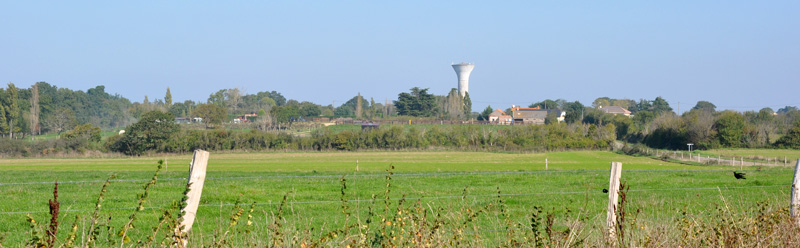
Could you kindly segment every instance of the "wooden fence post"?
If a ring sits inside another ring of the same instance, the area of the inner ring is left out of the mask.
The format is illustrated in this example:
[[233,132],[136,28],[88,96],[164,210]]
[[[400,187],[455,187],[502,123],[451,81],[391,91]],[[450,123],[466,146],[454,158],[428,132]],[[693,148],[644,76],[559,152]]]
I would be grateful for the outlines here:
[[740,157],[740,170],[743,170],[744,160],[743,162],[743,157]]
[[[181,226],[181,232],[187,234],[191,229],[194,222],[199,204],[206,175],[206,170],[209,157],[209,152],[202,150],[195,150],[190,167],[190,173],[188,181],[190,191],[188,191],[186,205],[183,210],[185,212]],[[188,240],[184,238],[183,243],[183,247],[186,247]]]
[[548,160],[546,157],[545,162],[545,169],[547,172],[548,168]]
[[791,215],[796,223],[800,225],[800,217],[797,215],[800,215],[800,200],[800,159],[798,159],[796,164],[791,191],[791,204],[790,211]]
[[610,181],[608,191],[609,197],[609,201],[607,211],[607,222],[608,234],[609,242],[616,243],[616,209],[618,202],[621,172],[622,166],[622,162],[611,162],[610,177]]

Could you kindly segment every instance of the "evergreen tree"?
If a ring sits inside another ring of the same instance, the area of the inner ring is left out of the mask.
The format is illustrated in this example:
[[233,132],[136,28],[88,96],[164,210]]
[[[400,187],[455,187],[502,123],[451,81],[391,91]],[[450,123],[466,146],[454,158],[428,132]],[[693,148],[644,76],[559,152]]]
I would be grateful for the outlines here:
[[481,121],[488,121],[489,119],[489,115],[494,111],[490,105],[484,109],[478,117],[478,120]]
[[666,112],[670,112],[673,110],[669,105],[666,100],[660,97],[656,97],[656,98],[652,103],[652,108],[656,115],[660,115],[662,113]]
[[418,87],[412,88],[410,93],[403,92],[398,95],[398,100],[394,101],[394,105],[399,115],[415,116],[420,117],[427,117],[434,116],[434,111],[436,102],[434,95],[428,93],[428,88],[422,89]]

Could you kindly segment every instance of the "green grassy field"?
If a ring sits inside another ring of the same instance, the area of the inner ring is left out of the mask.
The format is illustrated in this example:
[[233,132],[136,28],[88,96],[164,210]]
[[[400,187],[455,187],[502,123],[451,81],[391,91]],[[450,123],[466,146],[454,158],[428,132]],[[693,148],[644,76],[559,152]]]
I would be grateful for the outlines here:
[[745,161],[749,158],[756,158],[760,160],[765,160],[768,158],[771,160],[777,159],[782,162],[786,158],[787,162],[795,161],[800,158],[800,150],[778,149],[713,149],[706,151],[702,151],[701,154],[706,155],[720,155],[724,157],[745,157]]
[[[536,205],[561,220],[577,216],[592,224],[596,234],[605,222],[605,210],[609,197],[600,190],[608,187],[609,165],[611,161],[623,162],[622,180],[631,188],[628,196],[630,205],[641,210],[639,217],[646,226],[673,222],[683,210],[701,216],[706,215],[722,203],[724,197],[734,210],[754,208],[759,201],[778,208],[787,204],[793,171],[786,167],[767,168],[759,171],[747,169],[747,180],[734,180],[731,171],[739,168],[682,165],[641,157],[631,157],[603,151],[521,154],[473,152],[331,152],[309,153],[212,153],[200,208],[193,235],[207,241],[227,227],[234,204],[239,201],[246,205],[255,202],[254,225],[257,231],[268,227],[282,197],[288,193],[290,211],[285,211],[284,216],[296,230],[329,230],[347,221],[342,212],[341,177],[346,179],[346,204],[355,217],[366,219],[369,206],[384,208],[384,202],[371,203],[374,194],[377,199],[389,198],[392,205],[403,199],[410,203],[418,201],[435,212],[468,208],[487,208],[486,218],[476,220],[476,232],[485,233],[482,237],[494,237],[502,231],[497,222],[498,200],[503,200],[504,211],[516,222],[525,223]],[[162,211],[181,198],[191,155],[171,156],[167,157],[0,159],[0,238],[5,238],[2,244],[12,247],[22,244],[28,237],[28,224],[25,217],[28,212],[40,223],[47,223],[47,200],[52,198],[53,181],[58,180],[62,227],[65,231],[76,215],[82,215],[84,226],[87,216],[91,214],[102,184],[112,173],[118,177],[112,182],[103,205],[104,217],[112,216],[110,225],[118,228],[125,223],[136,204],[137,196],[155,171],[157,159],[165,159],[166,163],[132,234],[140,238],[148,234]],[[386,175],[389,166],[393,167],[388,196]],[[548,162],[545,172],[545,158]]]

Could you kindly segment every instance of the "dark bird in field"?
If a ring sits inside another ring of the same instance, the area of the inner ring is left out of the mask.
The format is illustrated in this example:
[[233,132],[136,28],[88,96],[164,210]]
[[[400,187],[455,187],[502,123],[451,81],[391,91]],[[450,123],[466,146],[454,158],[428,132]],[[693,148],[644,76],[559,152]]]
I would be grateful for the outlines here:
[[604,193],[608,193],[609,192],[608,189],[604,189],[606,188],[602,189],[603,194]]
[[738,179],[746,179],[745,177],[746,173],[742,172],[736,172],[734,171],[733,173],[735,178]]

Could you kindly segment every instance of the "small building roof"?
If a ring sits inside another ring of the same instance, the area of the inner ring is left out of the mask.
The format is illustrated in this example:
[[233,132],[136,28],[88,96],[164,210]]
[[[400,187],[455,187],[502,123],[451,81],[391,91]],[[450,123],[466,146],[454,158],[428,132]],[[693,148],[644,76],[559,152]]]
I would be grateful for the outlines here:
[[621,114],[628,115],[632,113],[628,110],[622,107],[618,106],[608,106],[606,107],[600,107],[599,109],[602,111],[606,113],[613,114]]
[[489,116],[497,116],[508,115],[508,114],[504,112],[504,111],[500,109],[496,109],[496,110],[489,114]]

